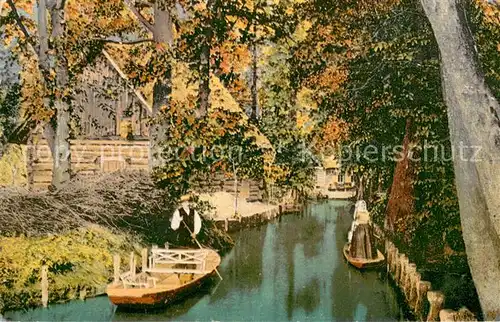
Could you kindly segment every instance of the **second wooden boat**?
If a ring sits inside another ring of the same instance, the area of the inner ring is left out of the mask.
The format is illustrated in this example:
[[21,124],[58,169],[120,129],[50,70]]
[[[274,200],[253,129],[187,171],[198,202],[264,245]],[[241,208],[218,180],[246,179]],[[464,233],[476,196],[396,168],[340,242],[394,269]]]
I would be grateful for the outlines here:
[[106,292],[111,302],[119,307],[134,308],[147,308],[164,306],[179,300],[201,288],[204,283],[214,275],[221,261],[220,257],[215,251],[208,249],[193,250],[152,248],[148,268],[136,275],[135,268],[121,275],[118,283],[109,284]]
[[377,251],[377,257],[373,259],[369,259],[357,258],[353,257],[349,254],[350,244],[351,243],[346,243],[343,249],[343,252],[344,256],[349,263],[355,267],[359,269],[364,269],[375,268],[379,267],[383,265],[385,261],[385,258],[383,254],[378,250]]

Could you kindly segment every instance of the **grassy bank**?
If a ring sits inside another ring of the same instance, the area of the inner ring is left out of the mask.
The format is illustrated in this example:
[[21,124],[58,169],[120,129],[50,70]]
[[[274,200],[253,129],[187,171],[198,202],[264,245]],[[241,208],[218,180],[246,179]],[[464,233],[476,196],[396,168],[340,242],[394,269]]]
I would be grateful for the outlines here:
[[[152,244],[162,245],[167,242],[174,246],[198,247],[186,229],[171,231],[170,218],[176,203],[165,191],[155,187],[145,172],[132,173],[116,173],[92,179],[78,178],[65,189],[54,193],[34,193],[23,190],[0,189],[0,312],[40,305],[41,301],[40,280],[41,267],[46,264],[49,269],[49,303],[62,302],[84,296],[91,296],[103,290],[113,274],[112,256],[119,253],[124,261],[130,252]],[[208,220],[204,220],[202,230],[197,238],[205,246],[213,248],[222,253],[231,248],[233,243],[230,237]],[[197,207],[202,215],[208,208],[201,202]],[[192,225],[192,219],[186,218],[187,225]]]
[[139,249],[140,244],[130,236],[124,234],[114,233],[107,229],[97,226],[88,226],[64,233],[43,237],[29,237],[21,236],[0,238],[0,311],[4,311],[35,306],[41,303],[40,277],[42,265],[48,265],[49,289],[49,299],[51,303],[61,302],[85,296],[91,296],[103,290],[113,272],[113,253],[122,254],[124,259],[133,249]]

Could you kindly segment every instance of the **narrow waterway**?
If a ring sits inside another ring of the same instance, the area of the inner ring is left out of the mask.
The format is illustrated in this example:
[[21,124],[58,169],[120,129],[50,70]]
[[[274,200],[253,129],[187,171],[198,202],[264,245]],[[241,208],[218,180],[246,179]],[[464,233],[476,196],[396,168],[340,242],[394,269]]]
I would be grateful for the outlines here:
[[240,232],[235,235],[236,244],[233,250],[224,257],[220,270],[224,280],[214,282],[203,294],[199,294],[159,312],[135,313],[116,310],[105,297],[52,306],[47,309],[37,309],[26,312],[9,312],[5,318],[16,320],[71,321],[112,321],[165,320],[202,321],[214,320],[225,321],[280,321],[293,320],[334,321],[399,320],[403,317],[399,308],[396,294],[388,282],[384,272],[360,272],[348,265],[342,255],[342,250],[351,221],[350,204],[341,200],[309,205],[302,215],[283,216],[280,221]]

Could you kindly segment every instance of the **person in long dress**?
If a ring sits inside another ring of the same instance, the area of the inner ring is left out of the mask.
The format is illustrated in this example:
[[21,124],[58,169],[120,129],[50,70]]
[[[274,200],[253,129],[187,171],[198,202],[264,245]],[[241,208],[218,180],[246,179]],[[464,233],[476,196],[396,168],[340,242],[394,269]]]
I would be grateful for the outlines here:
[[353,233],[350,237],[350,244],[349,253],[353,258],[370,259],[375,259],[377,256],[377,251],[375,245],[375,238],[373,234],[372,228],[370,224],[370,219],[368,211],[357,211],[357,218],[353,224],[354,229],[350,231]]

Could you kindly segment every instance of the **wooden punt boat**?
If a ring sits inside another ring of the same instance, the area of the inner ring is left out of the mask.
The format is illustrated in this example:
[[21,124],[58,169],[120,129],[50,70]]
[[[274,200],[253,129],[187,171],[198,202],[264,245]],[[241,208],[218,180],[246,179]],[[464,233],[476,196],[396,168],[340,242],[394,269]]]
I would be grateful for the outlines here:
[[121,275],[118,283],[109,284],[106,291],[111,302],[120,307],[136,309],[137,308],[150,308],[161,307],[177,301],[198,290],[216,273],[216,269],[220,265],[221,259],[217,252],[209,249],[192,250],[176,249],[163,249],[153,248],[149,257],[149,265],[143,272],[135,274],[135,265],[131,265],[134,269]]
[[377,251],[377,258],[373,259],[364,259],[351,257],[349,253],[350,243],[346,243],[343,249],[343,252],[344,256],[349,263],[353,266],[359,269],[362,269],[377,268],[383,265],[385,261],[385,258],[383,254],[378,250]]

